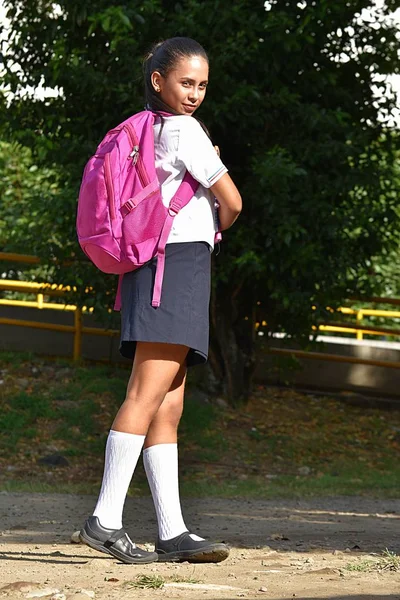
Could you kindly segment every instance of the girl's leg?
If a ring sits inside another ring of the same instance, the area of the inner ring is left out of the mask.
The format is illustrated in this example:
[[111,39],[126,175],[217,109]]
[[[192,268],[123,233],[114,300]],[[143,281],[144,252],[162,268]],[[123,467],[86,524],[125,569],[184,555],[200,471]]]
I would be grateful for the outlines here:
[[183,364],[170,389],[152,421],[146,437],[143,455],[144,465],[152,494],[158,522],[159,534],[156,546],[159,561],[220,562],[229,556],[229,549],[225,544],[210,542],[189,532],[183,519],[180,502],[178,478],[178,464],[177,431],[183,408],[184,391],[186,375],[186,368]]
[[153,498],[158,522],[159,538],[164,540],[173,538],[188,530],[182,516],[179,493],[178,474],[178,460],[177,431],[183,408],[185,382],[186,378],[186,366],[182,365],[170,389],[152,421],[146,437],[143,455],[144,466]]
[[122,525],[122,512],[129,485],[141,451],[148,428],[176,377],[185,360],[188,348],[180,345],[138,342],[131,376],[128,385],[126,397],[114,420],[107,442],[103,480],[101,490],[93,516],[97,517],[102,526],[109,529],[120,529]]

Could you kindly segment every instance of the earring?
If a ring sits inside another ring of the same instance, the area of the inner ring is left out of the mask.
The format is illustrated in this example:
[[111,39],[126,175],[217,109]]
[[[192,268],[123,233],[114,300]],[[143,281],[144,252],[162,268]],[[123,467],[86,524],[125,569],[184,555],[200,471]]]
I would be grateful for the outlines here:
[[158,92],[160,92],[160,88],[159,87],[155,87],[155,91]]

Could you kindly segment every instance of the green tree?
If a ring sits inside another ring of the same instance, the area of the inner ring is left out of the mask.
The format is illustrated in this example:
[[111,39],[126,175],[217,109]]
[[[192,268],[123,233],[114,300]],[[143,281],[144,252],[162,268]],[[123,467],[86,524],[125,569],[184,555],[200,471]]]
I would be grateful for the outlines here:
[[[41,256],[75,259],[80,256],[74,233],[76,197],[84,163],[107,129],[142,107],[141,57],[153,41],[175,35],[188,35],[202,42],[210,54],[211,76],[209,95],[199,115],[206,123],[244,197],[244,210],[236,227],[225,234],[220,254],[216,259],[212,313],[211,365],[232,403],[247,397],[254,369],[256,344],[254,322],[262,315],[271,330],[306,339],[312,323],[323,317],[327,303],[333,306],[349,295],[369,293],[375,280],[369,276],[371,258],[391,249],[397,226],[395,181],[393,177],[393,138],[387,128],[396,98],[382,83],[375,98],[370,87],[376,74],[399,72],[395,26],[383,18],[397,7],[397,0],[389,0],[368,23],[359,19],[362,10],[370,6],[369,0],[302,2],[240,0],[230,3],[213,0],[144,0],[123,3],[63,1],[5,0],[12,26],[3,80],[12,95],[9,107],[3,99],[3,128],[7,135],[32,147],[40,161],[56,165],[63,189],[53,207],[59,220],[53,224],[65,243],[48,248],[44,238]],[[55,276],[71,283],[90,284],[97,290],[91,301],[99,306],[111,304],[110,281],[81,262],[75,267],[63,266]],[[42,102],[22,89],[40,84],[61,90],[58,96]],[[376,158],[382,151],[388,157],[384,164]]]
[[[397,130],[394,135],[394,144],[397,148],[394,158],[394,169],[393,176],[394,180],[395,198],[397,197],[397,206],[396,208],[398,228],[398,235],[394,237],[392,246],[388,249],[385,248],[382,254],[373,258],[371,262],[373,275],[383,296],[391,298],[400,298],[400,225],[400,207],[398,203],[398,191],[400,187],[400,135]],[[386,157],[384,153],[378,157],[386,169]]]
[[43,236],[46,240],[48,245],[61,245],[63,241],[57,230],[52,229],[48,217],[48,207],[53,204],[59,191],[58,179],[55,172],[48,168],[38,166],[33,159],[31,150],[16,143],[0,142],[0,195],[1,201],[0,224],[0,250],[11,252],[25,251],[25,253],[36,254],[41,246]]

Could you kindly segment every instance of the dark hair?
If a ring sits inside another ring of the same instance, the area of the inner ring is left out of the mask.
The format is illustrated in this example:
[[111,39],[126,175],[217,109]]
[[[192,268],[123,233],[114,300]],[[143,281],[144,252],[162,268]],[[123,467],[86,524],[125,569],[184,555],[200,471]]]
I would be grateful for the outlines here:
[[147,108],[156,111],[176,112],[163,102],[160,96],[155,90],[151,81],[151,76],[154,71],[158,71],[163,77],[167,77],[168,73],[176,66],[177,62],[183,58],[197,57],[200,56],[209,62],[207,54],[203,47],[193,39],[185,37],[174,37],[155,44],[144,59],[143,63],[145,90],[145,99]]

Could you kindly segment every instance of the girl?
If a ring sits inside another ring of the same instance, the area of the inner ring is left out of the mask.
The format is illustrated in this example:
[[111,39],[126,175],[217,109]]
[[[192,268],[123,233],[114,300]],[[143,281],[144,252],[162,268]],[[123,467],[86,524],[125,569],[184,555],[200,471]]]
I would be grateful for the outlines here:
[[[188,531],[181,512],[178,481],[177,429],[183,409],[184,390],[187,367],[206,362],[208,349],[208,316],[210,292],[210,263],[216,229],[214,199],[218,200],[218,218],[220,230],[232,226],[241,211],[242,204],[240,196],[203,127],[193,116],[205,98],[208,81],[209,63],[205,50],[191,38],[176,37],[155,45],[144,61],[145,92],[148,109],[165,113],[157,118],[154,126],[156,169],[162,189],[163,202],[167,206],[177,190],[187,170],[200,184],[197,193],[175,218],[166,249],[166,259],[161,306],[157,308],[150,306],[156,264],[154,260],[136,271],[123,275],[122,298],[121,354],[134,360],[125,400],[116,416],[107,440],[104,473],[100,494],[93,514],[86,522],[80,534],[83,542],[100,551],[110,554],[127,563],[149,563],[157,560],[164,561],[219,562],[228,556],[229,550],[225,544],[210,542]],[[129,484],[143,446],[143,460],[155,506],[159,532],[154,552],[146,552],[135,545],[122,527],[122,512]]]

